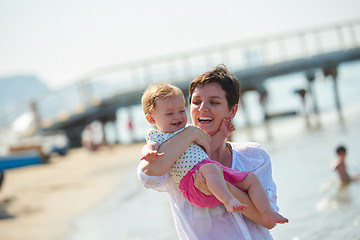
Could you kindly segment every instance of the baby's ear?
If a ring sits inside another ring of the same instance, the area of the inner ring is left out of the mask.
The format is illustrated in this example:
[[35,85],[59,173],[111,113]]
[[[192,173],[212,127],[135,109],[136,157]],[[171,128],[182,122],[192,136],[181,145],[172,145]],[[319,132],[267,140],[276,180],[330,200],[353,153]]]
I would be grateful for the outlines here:
[[155,125],[156,124],[155,120],[152,116],[152,115],[148,113],[148,114],[145,115],[145,116],[147,120],[151,125]]

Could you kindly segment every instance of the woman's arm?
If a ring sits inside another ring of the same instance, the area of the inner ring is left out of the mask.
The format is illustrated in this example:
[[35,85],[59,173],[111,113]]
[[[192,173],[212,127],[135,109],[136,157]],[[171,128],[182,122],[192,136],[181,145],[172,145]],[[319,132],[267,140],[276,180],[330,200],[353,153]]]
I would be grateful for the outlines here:
[[[244,169],[249,170],[257,175],[267,193],[271,205],[274,210],[278,211],[279,209],[276,203],[277,201],[276,189],[276,185],[273,180],[272,175],[272,171],[271,160],[269,155],[261,145],[256,143],[247,143],[246,146],[242,146],[243,150],[241,150],[244,157],[240,160]],[[255,222],[265,227],[271,228],[275,226],[268,226],[264,225],[261,221],[260,222],[255,214],[255,216],[251,213],[248,215],[244,213],[245,217],[246,216]],[[235,169],[239,169],[236,166]],[[237,165],[237,162],[234,164]]]
[[[265,227],[269,229],[273,228],[276,225],[272,224],[267,224],[262,221],[262,216],[258,210],[254,205],[246,192],[242,191],[241,190],[230,183],[226,181],[227,186],[232,195],[242,203],[247,205],[248,207],[241,213],[256,223]],[[194,185],[202,192],[207,195],[212,195],[212,193],[208,190],[205,179],[198,170],[193,176],[194,176]]]
[[159,158],[154,161],[150,162],[146,162],[141,165],[141,169],[146,175],[155,176],[161,176],[168,172],[170,168],[174,163],[185,151],[193,141],[205,148],[208,153],[210,152],[210,144],[211,138],[199,128],[194,126],[190,126],[185,129],[160,145],[158,152],[161,153],[165,153],[163,157]]
[[247,205],[248,207],[241,213],[256,223],[266,228],[271,229],[276,226],[274,225],[276,224],[268,224],[263,222],[262,217],[262,216],[258,210],[254,205],[246,192],[241,191],[241,190],[230,183],[226,182],[229,190],[235,198],[239,200],[242,203]]

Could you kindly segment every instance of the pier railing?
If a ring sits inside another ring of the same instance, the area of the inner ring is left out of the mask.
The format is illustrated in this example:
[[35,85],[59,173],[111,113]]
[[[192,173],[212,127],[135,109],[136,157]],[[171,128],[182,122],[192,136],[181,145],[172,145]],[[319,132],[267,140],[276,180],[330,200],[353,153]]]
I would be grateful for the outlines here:
[[261,38],[239,41],[211,47],[200,49],[147,59],[125,64],[106,67],[95,71],[83,82],[96,86],[96,82],[100,82],[105,85],[105,83],[113,86],[110,92],[103,89],[93,89],[93,94],[97,95],[102,98],[112,96],[111,92],[126,91],[130,88],[145,88],[149,83],[156,82],[169,82],[188,81],[192,79],[200,73],[207,71],[217,65],[223,63],[233,72],[245,69],[275,64],[302,58],[307,58],[329,52],[359,48],[360,46],[360,21],[354,21],[345,23],[332,25],[268,36]]
[[[290,32],[241,41],[234,42],[162,56],[97,69],[85,76],[72,86],[36,99],[38,111],[41,117],[43,126],[45,127],[56,121],[65,121],[70,116],[85,112],[88,109],[98,105],[103,101],[117,95],[134,90],[145,89],[149,83],[160,82],[168,82],[172,83],[189,82],[197,75],[208,70],[221,63],[225,64],[232,72],[294,60],[308,58],[325,53],[360,48],[360,20],[348,22]],[[21,112],[26,108],[25,104],[19,108],[13,107],[1,110],[0,117],[0,124],[9,123]]]

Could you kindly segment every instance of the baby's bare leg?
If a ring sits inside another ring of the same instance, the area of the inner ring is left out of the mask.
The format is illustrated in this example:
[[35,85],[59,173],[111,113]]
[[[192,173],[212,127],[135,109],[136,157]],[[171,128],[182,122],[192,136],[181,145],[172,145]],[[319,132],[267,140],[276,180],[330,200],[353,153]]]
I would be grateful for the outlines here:
[[263,221],[270,224],[273,223],[287,223],[288,219],[279,214],[271,207],[269,199],[267,194],[256,174],[250,172],[241,182],[237,183],[237,185],[247,192],[251,200],[255,206],[263,216]]
[[223,174],[222,170],[217,164],[208,163],[201,166],[199,170],[205,178],[208,188],[216,198],[220,200],[225,206],[228,212],[234,212],[243,211],[247,206],[239,202],[230,192],[227,187]]

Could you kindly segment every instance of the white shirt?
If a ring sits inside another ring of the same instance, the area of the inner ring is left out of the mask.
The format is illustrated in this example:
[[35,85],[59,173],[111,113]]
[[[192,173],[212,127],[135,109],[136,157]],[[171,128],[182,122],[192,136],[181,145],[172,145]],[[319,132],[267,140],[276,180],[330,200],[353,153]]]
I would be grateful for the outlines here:
[[[197,240],[225,240],[252,239],[256,240],[261,239],[272,239],[269,230],[255,223],[238,212],[232,213],[227,212],[223,204],[209,208],[201,208],[191,204],[183,197],[180,191],[175,183],[168,173],[162,176],[150,176],[143,173],[139,164],[137,172],[139,179],[144,186],[162,192],[167,192],[168,194],[177,232],[180,239]],[[232,168],[241,171],[251,171],[255,173],[262,183],[269,197],[272,206],[277,212],[278,210],[276,203],[276,186],[272,178],[272,171],[270,158],[266,151],[257,143],[245,142],[247,143],[230,143],[233,150]]]

